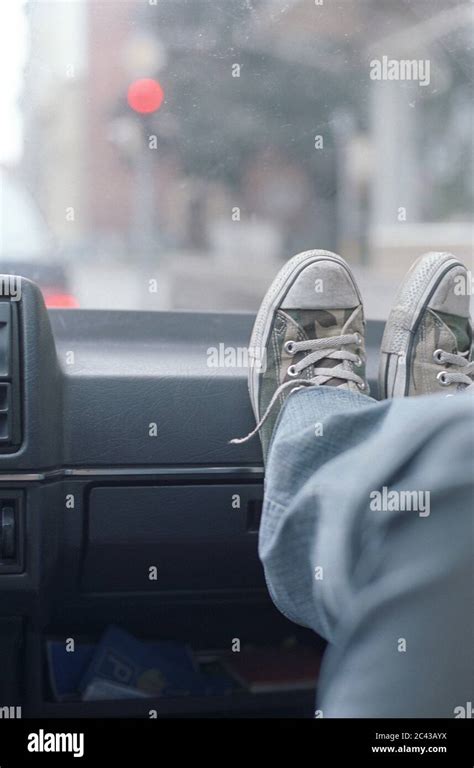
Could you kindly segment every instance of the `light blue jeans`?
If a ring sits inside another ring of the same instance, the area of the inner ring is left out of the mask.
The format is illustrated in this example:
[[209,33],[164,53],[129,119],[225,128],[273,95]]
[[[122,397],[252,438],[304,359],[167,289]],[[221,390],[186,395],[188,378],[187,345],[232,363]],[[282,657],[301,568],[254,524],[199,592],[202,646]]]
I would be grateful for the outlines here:
[[329,642],[323,661],[317,695],[317,717],[449,717],[470,716],[469,703],[474,703],[474,412],[471,393],[450,397],[435,395],[378,402],[369,397],[330,387],[314,387],[293,393],[287,400],[276,426],[266,468],[265,499],[258,547],[270,593],[279,610],[296,623],[313,629]]

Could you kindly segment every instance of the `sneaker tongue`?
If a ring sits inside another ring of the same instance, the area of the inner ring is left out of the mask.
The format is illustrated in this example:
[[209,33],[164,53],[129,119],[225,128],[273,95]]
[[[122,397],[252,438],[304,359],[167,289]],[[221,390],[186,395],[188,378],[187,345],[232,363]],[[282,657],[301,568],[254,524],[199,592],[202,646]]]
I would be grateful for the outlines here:
[[[286,313],[291,316],[294,321],[298,323],[308,338],[313,339],[327,338],[333,336],[338,336],[342,335],[344,326],[354,310],[353,309],[317,310],[293,310],[285,309]],[[341,362],[330,358],[324,358],[318,363],[318,367],[333,368]],[[335,377],[325,382],[325,386],[338,386],[342,384],[347,384],[346,380]]]
[[436,313],[442,321],[449,329],[452,333],[454,337],[457,350],[460,354],[465,354],[470,352],[472,340],[472,336],[469,318],[449,314],[440,312]]

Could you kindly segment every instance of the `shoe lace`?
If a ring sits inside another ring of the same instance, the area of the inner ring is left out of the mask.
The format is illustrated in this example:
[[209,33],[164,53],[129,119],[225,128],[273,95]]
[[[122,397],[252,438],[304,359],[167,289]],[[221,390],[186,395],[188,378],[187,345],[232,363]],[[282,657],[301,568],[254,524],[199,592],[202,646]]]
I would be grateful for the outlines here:
[[474,388],[474,360],[468,360],[469,353],[451,353],[441,349],[437,349],[433,354],[434,361],[440,365],[447,364],[458,369],[453,371],[452,369],[440,371],[437,376],[440,386],[449,386],[450,384],[457,383],[461,385],[465,385],[466,390]]
[[[349,345],[360,344],[362,340],[358,333],[353,333],[319,339],[286,342],[285,349],[292,357],[300,352],[309,352],[298,362],[289,366],[287,373],[293,380],[284,381],[275,391],[263,415],[253,430],[246,437],[230,439],[230,444],[238,444],[245,443],[257,434],[268,418],[281,394],[291,387],[290,395],[294,390],[309,386],[319,386],[325,384],[329,379],[336,378],[355,382],[363,392],[366,388],[366,384],[363,378],[354,372],[351,366],[343,366],[346,361],[355,364],[361,364],[360,356],[345,348]],[[329,359],[341,361],[333,367],[318,367],[315,371],[315,375],[310,378],[297,378],[299,374],[309,367],[317,365],[323,359]]]

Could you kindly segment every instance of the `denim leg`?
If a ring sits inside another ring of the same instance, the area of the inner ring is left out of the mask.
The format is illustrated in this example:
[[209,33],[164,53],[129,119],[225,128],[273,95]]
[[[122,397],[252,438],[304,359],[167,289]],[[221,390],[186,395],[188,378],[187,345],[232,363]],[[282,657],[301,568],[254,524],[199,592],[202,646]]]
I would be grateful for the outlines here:
[[[318,706],[326,716],[452,716],[455,708],[473,700],[473,486],[474,422],[471,396],[406,398],[378,403],[362,395],[323,387],[299,391],[290,396],[281,414],[267,462],[266,489],[259,548],[270,592],[278,608],[293,621],[311,628],[330,641],[321,672]],[[376,508],[370,494],[382,490],[423,493],[425,510]]]
[[[349,543],[347,532],[352,529],[353,505],[353,485],[360,473],[360,464],[357,458],[359,443],[368,437],[384,419],[385,411],[377,407],[376,401],[366,396],[329,387],[299,390],[288,397],[277,423],[266,467],[264,504],[259,540],[259,552],[264,568],[270,593],[279,610],[295,622],[311,628],[330,641],[338,614],[338,601],[348,590],[346,552]],[[345,468],[334,471],[333,466],[346,456]]]

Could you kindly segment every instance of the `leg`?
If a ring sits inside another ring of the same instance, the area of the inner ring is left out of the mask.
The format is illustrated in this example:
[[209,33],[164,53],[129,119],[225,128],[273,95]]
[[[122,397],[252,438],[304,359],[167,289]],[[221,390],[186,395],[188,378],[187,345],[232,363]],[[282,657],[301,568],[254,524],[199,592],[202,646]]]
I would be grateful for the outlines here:
[[[326,387],[294,393],[287,401],[276,428],[267,463],[266,495],[260,541],[260,552],[271,594],[278,607],[290,618],[312,628],[330,641],[321,674],[318,706],[325,716],[359,716],[453,717],[455,708],[472,701],[473,593],[473,486],[474,426],[471,398],[466,394],[455,398],[427,397],[377,403],[363,396]],[[370,495],[384,487],[398,493],[393,504],[376,505]],[[401,509],[403,491],[416,491],[419,509]]]
[[[320,707],[327,716],[453,716],[474,699],[470,691],[473,606],[472,594],[473,420],[468,390],[473,391],[472,331],[468,296],[457,290],[459,279],[468,280],[467,270],[452,254],[430,253],[418,260],[407,276],[388,321],[382,345],[380,384],[385,395],[418,395],[422,397],[377,403],[369,397],[364,364],[364,318],[361,297],[350,270],[340,257],[322,250],[299,254],[284,265],[269,288],[257,316],[250,346],[267,365],[250,364],[249,393],[258,426],[246,439],[259,431],[266,465],[266,493],[259,545],[269,589],[277,606],[293,621],[310,627],[330,641],[319,684]],[[444,392],[448,397],[424,396]]]

